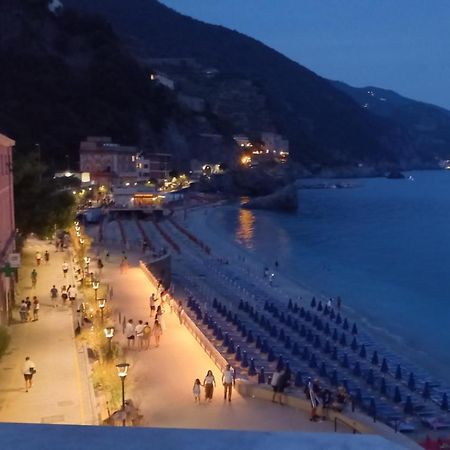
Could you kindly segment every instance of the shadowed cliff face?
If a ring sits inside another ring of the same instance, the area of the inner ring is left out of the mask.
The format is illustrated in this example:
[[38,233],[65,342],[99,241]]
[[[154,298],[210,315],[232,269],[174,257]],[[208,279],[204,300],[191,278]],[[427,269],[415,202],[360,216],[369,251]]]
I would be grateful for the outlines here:
[[[434,155],[442,151],[442,146],[438,146],[431,139],[421,140],[413,137],[408,124],[370,113],[341,90],[334,87],[331,83],[259,42],[240,33],[218,26],[210,25],[179,14],[155,0],[130,0],[125,3],[120,0],[65,0],[66,4],[100,13],[105,16],[119,33],[126,38],[136,53],[142,57],[161,58],[192,58],[203,66],[216,68],[224,78],[228,75],[257,83],[266,99],[270,112],[269,116],[264,113],[260,123],[252,118],[252,126],[261,130],[269,121],[280,133],[285,133],[291,142],[291,153],[294,158],[310,165],[343,165],[362,162],[378,165],[398,164],[405,166],[411,161],[424,164],[434,161]],[[244,119],[236,101],[235,114],[241,114],[241,122],[246,123],[250,113]],[[212,95],[209,99],[212,103],[220,101]]]

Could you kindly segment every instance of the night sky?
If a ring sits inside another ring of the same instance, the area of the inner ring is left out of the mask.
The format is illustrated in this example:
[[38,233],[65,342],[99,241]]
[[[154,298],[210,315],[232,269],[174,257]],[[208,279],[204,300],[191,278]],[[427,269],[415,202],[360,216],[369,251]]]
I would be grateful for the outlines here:
[[256,38],[325,77],[346,82],[355,86],[371,85],[394,90],[408,97],[450,108],[450,0],[159,0],[182,13],[207,22],[226,26]]

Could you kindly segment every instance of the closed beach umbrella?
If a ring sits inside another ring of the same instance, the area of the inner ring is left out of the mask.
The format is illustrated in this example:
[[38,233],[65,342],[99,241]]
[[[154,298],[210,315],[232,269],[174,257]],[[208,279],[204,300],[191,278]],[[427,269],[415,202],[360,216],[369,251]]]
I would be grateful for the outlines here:
[[309,362],[309,367],[313,369],[317,368],[317,362],[316,357],[314,353],[312,353]]
[[385,378],[383,376],[380,381],[380,394],[383,396],[385,396],[387,391],[387,387]]
[[249,366],[247,353],[244,349],[242,356],[241,367],[245,368]]
[[449,410],[448,399],[447,393],[444,393],[442,398],[441,405],[442,406],[440,406],[442,410],[447,411]]
[[[264,307],[262,308],[266,311],[269,311],[270,309],[270,307],[268,302],[267,299],[264,303]],[[239,305],[239,309],[242,310],[243,308],[243,301],[241,298]]]
[[312,297],[311,304],[310,304],[312,308],[315,308],[316,306],[316,301],[315,297]]
[[377,413],[376,405],[375,400],[373,397],[370,399],[369,410],[369,415],[372,417],[376,417]]
[[358,344],[356,339],[354,336],[351,343],[351,349],[355,352],[356,352],[358,348]]
[[332,338],[332,340],[336,342],[338,339],[338,335],[336,327],[333,331]]
[[299,330],[299,323],[297,319],[296,319],[293,321],[292,328],[294,332],[298,332]]
[[303,347],[303,352],[302,350],[301,358],[306,361],[307,360],[309,359],[309,351],[307,347],[305,347],[307,346]]
[[298,313],[299,309],[299,307],[297,303],[294,304],[293,312],[296,314]]
[[430,384],[427,380],[424,384],[423,392],[422,393],[422,397],[425,399],[429,399],[431,394]]
[[366,348],[364,344],[362,344],[360,349],[359,356],[364,359],[366,358],[367,354]]
[[371,362],[373,365],[377,365],[379,364],[379,360],[377,351],[375,350],[373,353],[372,357]]
[[288,309],[291,310],[293,309],[293,303],[291,298],[289,298],[288,305]]
[[237,345],[236,349],[235,360],[239,362],[243,359],[242,358],[241,349],[239,345]]
[[382,373],[387,373],[389,371],[386,358],[383,358],[381,366],[381,369],[380,369]]
[[271,347],[268,352],[268,357],[267,357],[269,362],[271,362],[275,360],[276,358],[274,353]]
[[333,370],[330,381],[332,386],[337,386],[338,384],[338,375],[336,370]]
[[249,330],[247,336],[247,343],[253,343],[254,341],[254,337],[252,331],[253,330]]
[[[213,308],[216,309],[217,309],[218,303],[217,298],[214,298],[213,301]],[[243,305],[243,301],[241,298],[239,304],[239,309],[242,309]]]
[[223,345],[227,347],[229,344],[229,337],[228,333],[225,333],[224,338]]
[[329,353],[331,352],[331,348],[329,340],[326,340],[324,347],[324,353],[328,354]]
[[261,353],[265,354],[268,353],[268,344],[266,339],[265,338],[262,342],[261,351]]
[[325,306],[324,311],[323,309],[323,313],[325,316],[329,314],[330,310],[329,310],[328,306]]
[[[246,301],[244,302],[244,306],[243,308],[245,312],[248,312],[249,310],[249,305],[248,301]],[[225,310],[227,309],[224,306]]]
[[247,333],[247,329],[245,325],[243,324],[242,323],[241,329],[241,333],[242,337],[246,337]]
[[374,374],[372,369],[369,369],[367,376],[366,382],[371,386],[373,386],[374,382]]
[[311,313],[308,311],[306,311],[305,316],[305,320],[308,322],[310,322],[312,319]]
[[217,340],[222,340],[224,339],[222,331],[222,328],[220,327],[218,327],[216,339],[217,337]]
[[321,344],[320,339],[318,335],[315,335],[314,340],[314,348],[320,348],[321,346]]
[[397,380],[401,380],[402,378],[402,372],[401,367],[398,363],[395,374],[395,379]]
[[294,383],[296,387],[302,387],[304,383],[303,384],[303,379],[302,375],[300,371],[297,371],[295,378],[295,382]]
[[266,329],[267,327],[268,322],[265,316],[263,315],[261,315],[261,317],[260,324],[262,328]]
[[325,324],[324,331],[325,335],[329,336],[331,333],[331,332],[328,322]]
[[331,358],[334,360],[337,360],[338,358],[338,353],[337,348],[338,347],[334,346],[332,352]]
[[286,349],[291,349],[292,345],[290,336],[286,336],[285,338],[284,345]]
[[342,323],[342,318],[340,314],[341,313],[337,313],[337,314],[336,318],[335,323],[338,325]]
[[278,335],[278,330],[276,326],[274,324],[271,328],[270,333],[272,337],[277,337]]
[[323,306],[321,301],[319,301],[317,308],[317,309],[319,312],[323,310]]
[[205,313],[204,317],[203,318],[203,324],[208,325],[209,325],[209,318],[208,314]]
[[233,339],[230,339],[229,342],[227,350],[228,355],[229,354],[234,354],[235,352],[235,348],[234,344]]
[[336,316],[334,311],[332,308],[330,314],[330,319],[334,320]]
[[302,323],[300,330],[300,335],[301,337],[305,337],[306,335],[306,329],[304,325]]
[[343,324],[343,328],[344,330],[348,330],[349,329],[349,325],[347,320],[345,317]]
[[357,335],[358,333],[358,331],[356,323],[353,323],[352,329],[351,331],[352,335]]
[[407,396],[406,401],[404,407],[404,413],[408,415],[412,415],[414,412],[414,410],[411,398],[410,396]]
[[279,371],[283,370],[284,366],[284,361],[282,355],[279,355],[276,368],[277,368],[277,371]]
[[345,352],[342,358],[341,364],[343,368],[348,368],[349,366],[348,356]]
[[259,313],[255,311],[254,315],[253,317],[255,322],[258,323],[260,322],[260,317]]
[[307,342],[312,342],[314,338],[314,337],[312,333],[311,329],[308,329],[307,335],[306,338]]
[[232,320],[233,325],[236,325],[239,319],[238,318],[237,314],[235,313],[233,317],[233,322]]
[[413,373],[411,372],[408,379],[408,388],[412,391],[416,390],[415,389],[415,378]]
[[288,327],[292,327],[292,316],[289,314],[288,313],[286,320],[286,324]]
[[281,313],[279,317],[279,319],[281,323],[285,323],[286,319],[285,318],[284,313]]
[[233,318],[232,312],[230,311],[228,311],[226,318],[227,322],[232,322]]
[[401,403],[402,399],[399,387],[397,386],[396,386],[394,391],[394,395],[393,400],[395,403]]
[[262,345],[262,340],[260,335],[258,335],[256,340],[256,344],[255,345],[257,349],[261,349]]
[[320,366],[319,375],[322,377],[326,377],[327,375],[326,365],[323,361]]
[[292,355],[297,356],[295,355],[299,355],[300,351],[299,353],[299,347],[297,342],[294,342],[293,346],[292,344]]
[[361,370],[360,363],[358,362],[356,362],[353,370],[353,374],[358,377],[362,376],[361,375]]
[[318,331],[322,331],[323,329],[323,325],[322,320],[318,319],[316,324],[316,328]]
[[254,360],[255,359],[251,358],[250,363],[250,365],[248,371],[248,375],[251,376],[255,376],[257,373]]
[[278,339],[281,341],[284,341],[285,339],[285,333],[283,328],[281,328],[278,335]]
[[304,311],[303,305],[300,309],[299,314],[301,318],[304,318],[306,313],[305,314],[305,309]]
[[345,333],[342,333],[341,335],[340,342],[339,340],[340,344],[340,345],[345,346],[347,345],[346,337]]
[[264,384],[265,382],[265,372],[264,367],[261,367],[258,376],[258,383],[260,384]]

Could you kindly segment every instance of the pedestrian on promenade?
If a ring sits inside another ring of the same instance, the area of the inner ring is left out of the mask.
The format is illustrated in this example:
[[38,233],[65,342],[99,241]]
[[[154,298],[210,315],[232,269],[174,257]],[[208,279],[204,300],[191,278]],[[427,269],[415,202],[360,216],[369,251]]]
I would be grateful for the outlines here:
[[67,289],[65,285],[63,285],[61,289],[61,297],[63,306],[65,306],[66,302],[68,298],[68,294]]
[[139,350],[141,350],[143,349],[143,345],[144,331],[145,325],[144,325],[142,320],[139,320],[138,323],[135,328],[135,332],[136,338],[138,345]]
[[74,303],[76,299],[77,295],[77,289],[75,286],[69,285],[68,290],[67,288],[68,297],[71,303]]
[[27,307],[26,316],[26,320],[29,321],[31,320],[31,311],[32,303],[29,297],[26,297],[26,298],[25,302]]
[[177,314],[179,319],[180,325],[182,325],[183,321],[184,309],[182,305],[182,301],[180,299],[178,302]]
[[34,268],[31,273],[31,276],[32,288],[36,288],[38,274],[36,270]]
[[127,339],[127,345],[129,349],[131,346],[131,344],[134,348],[135,340],[135,328],[133,324],[133,320],[131,319],[130,318],[125,327],[125,335]]
[[49,253],[47,249],[44,254],[44,259],[46,264],[50,263],[49,262]]
[[205,390],[205,400],[211,401],[213,397],[214,386],[216,386],[216,382],[213,374],[211,370],[208,370],[203,383]]
[[121,260],[120,267],[120,272],[122,273],[126,273],[128,269],[128,259],[126,255],[124,255]]
[[54,284],[50,291],[53,307],[56,307],[57,305],[57,303],[58,291]]
[[193,388],[194,402],[200,404],[200,403],[201,385],[202,387],[200,380],[197,378],[194,382]]
[[28,311],[27,305],[25,300],[22,300],[19,310],[20,318],[22,322],[26,322],[27,321],[27,317]]
[[38,298],[35,296],[33,300],[33,320],[35,321],[39,320],[39,314],[40,304]]
[[156,347],[159,347],[160,339],[163,333],[163,329],[161,325],[158,320],[155,320],[153,331],[153,334],[155,338],[155,341]]
[[149,299],[150,313],[150,317],[152,317],[154,312],[156,309],[155,303],[156,299],[155,300],[155,295],[156,294],[152,293]]
[[22,372],[24,376],[25,382],[25,387],[27,393],[32,386],[32,380],[33,376],[36,372],[36,366],[29,356],[27,356],[24,363],[22,368]]
[[228,396],[228,401],[231,402],[232,388],[235,382],[234,371],[228,363],[225,370],[222,375],[222,381],[224,388],[224,400],[226,400]]
[[150,343],[151,333],[151,329],[148,322],[145,322],[143,332],[143,348],[144,346],[147,351],[149,349]]
[[310,420],[312,421],[316,421],[320,419],[320,418],[317,413],[317,409],[320,404],[319,394],[317,391],[317,389],[311,379],[309,377],[308,382],[305,391],[308,398],[309,398],[311,406],[311,415]]
[[164,311],[161,306],[160,304],[157,308],[156,314],[155,317],[155,322],[158,321],[163,331],[164,330],[165,332],[166,328],[165,322],[163,318]]
[[67,262],[68,261],[64,261],[62,265],[62,267],[64,278],[66,278],[68,272],[69,266]]
[[278,394],[280,402],[281,404],[280,384],[281,378],[282,380],[283,371],[276,369],[276,370],[272,376],[271,383],[271,384],[273,391],[272,402],[276,403],[276,398]]
[[99,271],[99,275],[103,274],[102,273],[102,270],[104,266],[103,262],[102,261],[100,257],[97,261],[97,267]]
[[35,255],[36,261],[37,266],[40,266],[40,264],[42,256],[40,252],[41,251],[37,251]]

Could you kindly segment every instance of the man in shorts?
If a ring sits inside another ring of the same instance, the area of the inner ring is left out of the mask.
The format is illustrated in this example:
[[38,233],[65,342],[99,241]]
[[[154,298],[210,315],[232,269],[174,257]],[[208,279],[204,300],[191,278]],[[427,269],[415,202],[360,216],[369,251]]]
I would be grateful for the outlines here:
[[68,271],[69,267],[68,263],[66,262],[68,261],[64,261],[62,265],[62,267],[64,278],[68,277],[67,276]]
[[125,330],[125,335],[127,339],[127,344],[128,348],[135,345],[135,328],[133,325],[133,320],[131,319],[130,318],[126,325]]
[[29,356],[26,356],[24,364],[22,370],[24,376],[26,392],[32,387],[32,380],[33,376],[36,372],[36,368],[35,364],[31,360]]

